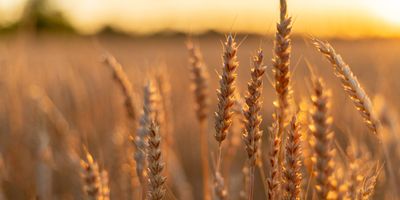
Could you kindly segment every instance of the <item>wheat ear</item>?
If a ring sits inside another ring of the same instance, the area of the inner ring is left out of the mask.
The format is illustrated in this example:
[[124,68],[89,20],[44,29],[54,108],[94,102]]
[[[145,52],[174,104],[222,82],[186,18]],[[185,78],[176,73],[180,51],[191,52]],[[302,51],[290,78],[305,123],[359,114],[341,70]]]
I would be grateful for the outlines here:
[[143,105],[143,112],[140,119],[140,125],[135,138],[133,141],[136,148],[134,157],[136,164],[136,172],[143,189],[142,195],[144,196],[146,194],[145,190],[146,186],[146,175],[145,171],[146,167],[146,140],[149,133],[149,128],[150,123],[156,119],[156,112],[157,96],[156,89],[152,80],[149,80],[147,84],[144,88],[144,92],[143,97],[144,100]]
[[279,123],[277,119],[278,117],[274,115],[274,120],[269,130],[270,136],[270,143],[269,164],[269,171],[267,179],[266,178],[267,184],[267,190],[268,200],[274,200],[278,199],[279,191],[281,182],[280,177],[280,167],[278,162],[281,143],[280,137],[278,135],[279,127]]
[[291,40],[290,38],[292,26],[292,18],[288,16],[287,9],[287,0],[280,0],[280,20],[277,26],[277,31],[275,36],[274,49],[273,65],[274,79],[274,87],[276,91],[278,98],[274,103],[274,105],[277,109],[279,128],[278,133],[280,137],[285,128],[286,124],[287,117],[287,113],[289,106],[289,99],[291,94],[290,77],[291,77],[289,64],[290,66],[291,44]]
[[316,185],[315,189],[318,197],[318,199],[327,199],[329,193],[331,189],[330,181],[333,171],[333,152],[332,148],[333,138],[333,132],[329,129],[331,129],[332,119],[329,114],[330,108],[330,91],[325,88],[322,79],[315,78],[313,81],[313,94],[311,98],[313,106],[311,110],[311,114],[312,122],[309,128],[315,140],[312,145],[314,150],[315,157],[313,158],[314,166],[314,170]]
[[92,200],[100,200],[101,198],[101,182],[98,163],[94,161],[93,157],[87,152],[86,153],[86,161],[81,159],[82,178],[84,182],[84,190],[87,196],[87,199]]
[[322,41],[314,38],[314,44],[318,49],[328,60],[333,66],[336,76],[340,79],[344,89],[354,104],[356,108],[360,113],[370,130],[375,134],[377,134],[380,123],[373,111],[373,107],[370,99],[361,86],[356,77],[351,70],[349,66],[345,63],[340,55],[336,53],[333,47],[327,42]]
[[164,168],[164,164],[162,160],[161,143],[161,136],[159,132],[159,128],[153,120],[150,125],[149,129],[148,140],[148,173],[149,171],[148,178],[149,189],[148,196],[148,200],[162,200],[166,192],[164,184],[167,178],[161,174]]
[[209,185],[209,179],[210,175],[209,169],[208,146],[208,138],[207,129],[208,125],[207,121],[208,115],[208,109],[209,105],[208,101],[208,79],[209,79],[207,70],[204,63],[200,50],[189,40],[187,43],[187,48],[189,52],[189,57],[190,69],[192,76],[192,82],[195,99],[196,107],[196,115],[199,122],[200,130],[199,137],[200,135],[200,147],[202,164],[203,190],[204,200],[211,200],[211,195]]
[[284,183],[285,197],[284,199],[291,200],[299,200],[300,198],[302,178],[301,169],[301,158],[302,154],[301,149],[301,137],[300,126],[296,116],[294,116],[291,121],[290,125],[290,129],[288,130],[286,144],[285,160],[286,160],[284,169],[283,174]]
[[136,110],[135,105],[136,105],[134,101],[132,85],[121,64],[117,61],[115,57],[108,53],[107,52],[104,56],[104,61],[111,69],[113,73],[113,77],[116,83],[118,84],[122,91],[125,97],[125,106],[127,113],[128,116],[131,121],[133,128],[135,128],[136,120]]
[[109,179],[108,172],[106,170],[102,170],[100,174],[100,176],[101,188],[100,193],[102,197],[102,200],[110,200],[110,194],[109,183]]
[[376,170],[372,171],[372,173],[371,173],[365,177],[364,178],[363,183],[357,194],[357,199],[360,200],[367,200],[371,199],[375,191],[375,189],[378,179],[380,173],[382,169],[377,163]]
[[249,168],[250,172],[249,175],[250,179],[249,188],[249,194],[248,198],[249,200],[253,199],[254,193],[254,177],[255,169],[258,157],[259,146],[261,141],[262,131],[260,130],[260,126],[262,119],[260,113],[262,102],[261,97],[263,84],[262,79],[266,68],[263,64],[263,54],[262,50],[258,50],[257,55],[253,57],[253,67],[251,70],[251,80],[248,84],[248,90],[247,94],[245,98],[246,105],[244,113],[246,123],[245,124],[245,129],[243,135],[243,139],[246,146],[246,149],[249,161]]
[[228,35],[225,43],[224,44],[223,62],[222,75],[219,76],[220,82],[219,80],[220,87],[217,91],[218,101],[218,105],[217,110],[215,114],[215,131],[216,129],[215,138],[218,143],[218,154],[216,167],[215,188],[217,196],[221,199],[227,199],[227,193],[224,185],[220,185],[224,183],[223,178],[220,172],[222,155],[222,143],[226,138],[229,129],[232,123],[232,117],[233,113],[232,108],[234,104],[235,83],[237,74],[236,75],[236,70],[239,64],[237,60],[237,45],[232,35]]

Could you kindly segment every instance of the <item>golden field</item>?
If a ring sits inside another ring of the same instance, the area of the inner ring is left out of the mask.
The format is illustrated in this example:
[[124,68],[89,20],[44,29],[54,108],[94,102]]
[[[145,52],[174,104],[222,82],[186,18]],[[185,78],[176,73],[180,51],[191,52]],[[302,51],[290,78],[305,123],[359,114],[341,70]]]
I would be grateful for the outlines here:
[[[119,87],[113,80],[112,71],[102,62],[105,50],[111,53],[121,64],[133,86],[136,108],[140,114],[143,104],[143,86],[161,70],[170,86],[170,106],[167,120],[173,128],[169,137],[173,139],[171,150],[177,154],[174,162],[171,153],[165,152],[166,199],[183,199],[181,190],[186,190],[195,199],[202,199],[202,173],[199,144],[199,126],[196,118],[188,52],[185,43],[189,37],[176,35],[163,35],[144,37],[131,37],[106,34],[90,37],[49,33],[40,33],[36,35],[1,36],[0,41],[0,117],[1,177],[2,195],[7,199],[83,199],[85,195],[80,167],[72,167],[65,156],[65,150],[71,147],[64,134],[72,136],[74,152],[84,160],[86,149],[109,175],[109,186],[111,199],[137,199],[140,189],[129,161],[134,156],[128,149],[133,147],[128,137],[137,131],[129,129],[124,102],[124,96]],[[381,142],[370,132],[335,76],[331,66],[315,48],[310,38],[295,36],[292,41],[291,70],[294,102],[299,105],[300,113],[308,115],[310,98],[313,91],[308,63],[317,75],[325,80],[327,88],[332,90],[331,111],[333,119],[332,128],[334,134],[335,168],[338,184],[347,189],[352,161],[350,153],[352,148],[360,158],[368,155],[368,162],[360,163],[368,168],[365,173],[382,168],[379,174],[373,199],[397,199],[396,189],[400,183],[400,172],[397,166],[400,162],[398,126],[399,120],[396,116],[400,108],[400,84],[398,77],[400,70],[400,41],[395,39],[328,40],[348,64],[374,103],[385,130]],[[274,108],[272,102],[277,98],[273,86],[272,60],[273,38],[269,37],[237,35],[239,68],[236,86],[243,97],[247,90],[246,85],[250,78],[251,57],[259,47],[264,50],[264,62],[267,66],[262,97],[262,147],[265,172],[269,170],[267,161],[270,143],[268,127],[272,125]],[[221,73],[224,35],[211,34],[192,38],[200,47],[210,77],[209,92],[210,105],[207,130],[210,162],[214,162],[217,151],[217,143],[214,138],[214,113],[217,103],[218,73]],[[223,158],[223,171],[230,199],[239,199],[239,193],[243,188],[241,168],[246,164],[246,154],[244,142],[239,141],[236,153]],[[302,199],[318,199],[313,190],[313,178],[307,173],[303,173]],[[261,175],[256,170],[255,199],[265,199]],[[388,147],[390,163],[383,155],[382,146]],[[182,178],[176,172],[185,178],[191,187],[182,189]],[[241,131],[232,130],[228,135],[229,142],[233,134],[241,134]],[[305,167],[310,158],[305,155],[301,158]],[[57,110],[63,121],[54,116],[53,108]],[[50,100],[50,106],[42,102],[44,96]],[[231,160],[230,168],[224,166],[225,160]],[[226,142],[223,147],[228,150],[231,143]],[[310,147],[304,146],[304,152],[310,151]],[[171,163],[181,163],[181,168]],[[59,128],[60,123],[68,126]],[[390,164],[394,174],[390,174]]]

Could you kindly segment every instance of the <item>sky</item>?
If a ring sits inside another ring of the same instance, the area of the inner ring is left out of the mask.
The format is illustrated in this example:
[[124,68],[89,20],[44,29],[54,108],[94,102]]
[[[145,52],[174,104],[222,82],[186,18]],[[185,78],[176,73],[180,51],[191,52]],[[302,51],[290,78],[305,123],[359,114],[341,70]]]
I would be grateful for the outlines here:
[[[274,32],[279,13],[278,4],[280,0],[49,0],[49,7],[62,13],[70,24],[79,32],[85,34],[95,33],[108,26],[117,31],[128,33],[143,34],[157,33],[163,31],[177,31],[195,34],[212,30],[220,32],[235,32],[265,34],[270,34]],[[288,0],[289,11],[294,20],[294,33],[333,37],[387,37],[391,36],[400,37],[400,0]],[[0,0],[0,23],[4,26],[18,20],[21,15],[23,7],[27,0]]]

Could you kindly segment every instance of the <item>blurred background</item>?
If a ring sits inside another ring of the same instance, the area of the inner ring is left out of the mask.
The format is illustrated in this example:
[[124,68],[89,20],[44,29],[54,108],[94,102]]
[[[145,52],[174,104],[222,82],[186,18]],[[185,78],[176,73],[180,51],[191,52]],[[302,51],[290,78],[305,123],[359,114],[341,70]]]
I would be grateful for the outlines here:
[[[200,34],[210,32],[223,32],[255,33],[263,35],[273,33],[275,23],[277,19],[276,10],[278,6],[278,1],[268,0],[251,0],[247,1],[233,0],[222,0],[218,1],[208,0],[199,1],[195,0],[112,0],[4,0],[0,0],[0,26],[4,29],[12,29],[20,24],[29,23],[39,29],[50,29],[71,30],[83,34],[95,34],[100,32],[109,31],[135,35],[146,35],[166,32],[173,33],[183,33]],[[400,17],[396,9],[400,7],[398,0],[337,0],[333,1],[325,0],[291,0],[290,5],[291,14],[295,20],[296,28],[293,33],[338,37],[398,37],[400,33]]]
[[[142,107],[142,89],[145,82],[156,71],[162,71],[171,87],[171,120],[174,126],[173,137],[176,144],[173,149],[181,163],[184,176],[194,199],[201,199],[201,180],[197,125],[190,85],[188,55],[185,43],[189,36],[199,45],[210,75],[210,95],[209,140],[211,153],[216,153],[216,145],[213,136],[213,112],[216,106],[217,71],[221,68],[222,44],[227,33],[235,33],[239,48],[238,89],[243,96],[249,78],[250,56],[259,48],[263,48],[265,53],[265,64],[271,65],[274,36],[279,15],[279,0],[38,0],[0,0],[0,180],[2,190],[0,194],[9,199],[65,199],[83,199],[83,192],[78,168],[64,166],[63,137],[57,123],[48,107],[55,108],[62,117],[63,127],[78,140],[77,153],[82,156],[83,145],[87,147],[103,169],[109,171],[111,195],[112,199],[132,199],[131,183],[126,174],[132,171],[126,163],[133,156],[124,148],[129,145],[128,136],[134,132],[127,127],[122,93],[113,80],[111,70],[101,62],[105,50],[113,54],[122,65],[132,83],[139,111]],[[329,40],[350,66],[370,96],[393,116],[400,110],[400,82],[398,78],[400,71],[400,0],[288,0],[289,13],[294,18],[292,42],[293,50],[291,59],[296,102],[308,101],[310,94],[310,74],[306,63],[310,63],[333,91],[332,113],[335,120],[333,127],[337,141],[338,149],[347,149],[352,141],[356,141],[358,150],[376,160],[380,159],[375,138],[371,137],[361,118],[343,91],[330,66],[311,44],[309,38],[313,36]],[[241,170],[245,162],[245,151],[241,145],[232,162],[234,167],[226,175],[230,175],[230,194],[238,197],[242,182]],[[265,77],[262,129],[266,131],[271,122],[275,93],[269,81]],[[378,184],[376,199],[397,199],[383,173]],[[263,199],[261,179],[257,176],[256,199]],[[399,148],[395,147],[393,153],[393,165],[400,163]],[[175,180],[171,177],[171,192],[180,197],[179,188],[173,185]],[[272,78],[271,67],[267,67],[267,77]],[[400,177],[400,171],[396,168],[397,177]],[[392,121],[399,122],[395,116]]]

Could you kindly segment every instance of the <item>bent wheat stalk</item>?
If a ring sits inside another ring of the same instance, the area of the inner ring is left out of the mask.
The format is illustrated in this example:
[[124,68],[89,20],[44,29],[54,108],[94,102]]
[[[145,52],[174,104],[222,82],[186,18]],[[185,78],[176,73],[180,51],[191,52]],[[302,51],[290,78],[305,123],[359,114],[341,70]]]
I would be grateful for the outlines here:
[[328,42],[324,42],[318,39],[314,39],[314,44],[318,49],[328,60],[332,64],[335,71],[335,75],[340,79],[344,89],[354,104],[356,108],[360,113],[370,130],[375,134],[377,134],[380,123],[373,110],[373,106],[369,97],[361,86],[357,79],[354,75],[349,66],[345,63],[340,55],[336,53],[334,49]]
[[136,122],[136,110],[135,105],[136,105],[134,101],[132,85],[121,64],[117,61],[115,57],[108,53],[107,52],[104,56],[104,63],[106,63],[106,65],[110,67],[113,73],[113,77],[116,83],[118,84],[122,91],[124,95],[125,99],[125,105],[127,113],[128,116],[132,124],[134,130]]

